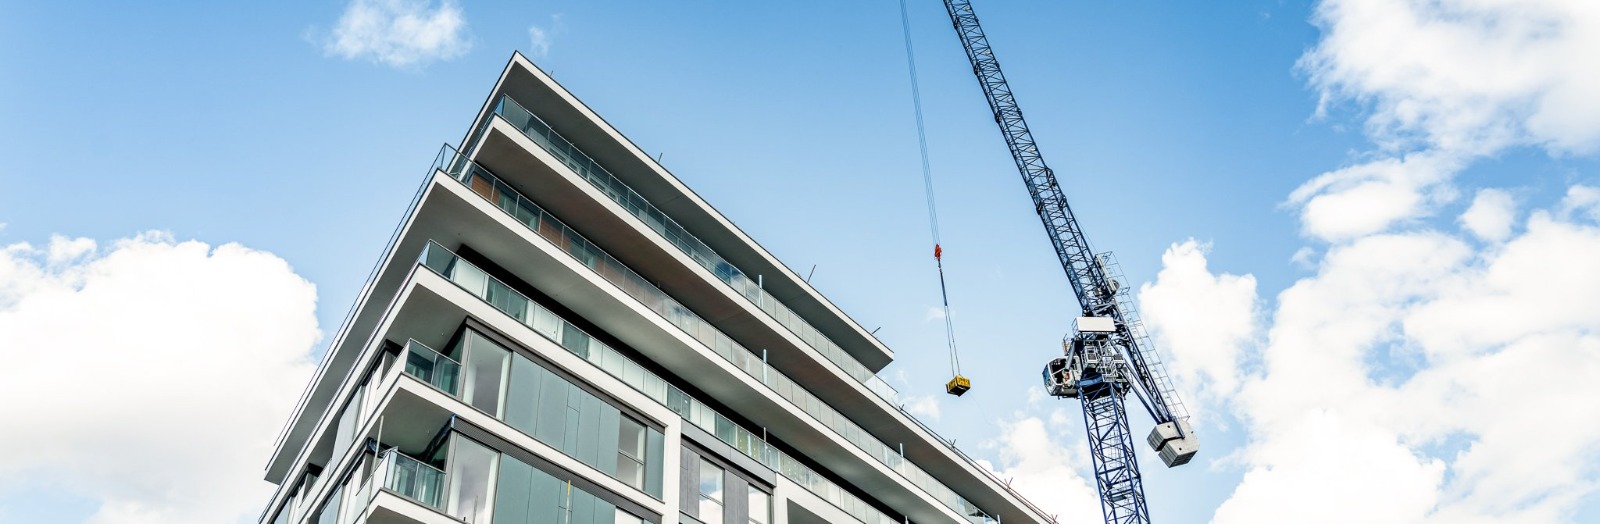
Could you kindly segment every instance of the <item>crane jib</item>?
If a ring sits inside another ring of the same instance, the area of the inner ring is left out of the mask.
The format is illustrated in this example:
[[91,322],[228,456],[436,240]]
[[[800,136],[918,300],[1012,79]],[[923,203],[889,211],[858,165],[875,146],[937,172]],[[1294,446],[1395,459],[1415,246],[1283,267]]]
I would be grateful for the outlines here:
[[[964,48],[1017,166],[1022,175],[1085,316],[1106,316],[1115,318],[1120,322],[1125,320],[1110,290],[1110,280],[1094,261],[1092,252],[1053,173],[1045,163],[968,0],[946,0],[945,4]],[[1130,345],[1127,357],[1141,388],[1147,409],[1157,423],[1169,422],[1174,418],[1158,386],[1152,380],[1141,350],[1131,336],[1126,338]]]
[[1158,358],[1139,342],[1143,335],[1131,302],[1123,309],[1126,293],[1108,273],[1103,260],[1092,251],[1053,172],[1047,167],[968,0],[944,0],[945,6],[1008,147],[1082,309],[1081,325],[1065,349],[1068,354],[1045,367],[1045,380],[1053,395],[1081,399],[1104,517],[1108,523],[1150,523],[1123,405],[1125,393],[1131,389],[1158,425],[1147,440],[1169,466],[1185,464],[1198,448],[1186,421],[1175,416],[1183,410]]

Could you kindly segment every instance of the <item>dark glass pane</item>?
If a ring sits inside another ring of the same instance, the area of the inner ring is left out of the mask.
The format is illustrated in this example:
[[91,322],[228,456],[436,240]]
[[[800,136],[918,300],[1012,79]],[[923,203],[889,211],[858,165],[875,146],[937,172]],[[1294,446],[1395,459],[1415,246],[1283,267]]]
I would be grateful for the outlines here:
[[507,424],[529,435],[534,435],[536,426],[539,396],[542,374],[540,372],[542,368],[526,358],[516,356],[512,359],[509,383],[507,388],[506,403],[504,419]]

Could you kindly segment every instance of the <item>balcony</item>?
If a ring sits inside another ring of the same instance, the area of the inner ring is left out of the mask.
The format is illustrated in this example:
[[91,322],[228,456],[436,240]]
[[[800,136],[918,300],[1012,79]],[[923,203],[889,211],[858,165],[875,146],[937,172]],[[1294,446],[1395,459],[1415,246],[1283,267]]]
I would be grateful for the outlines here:
[[494,112],[593,186],[714,276],[802,341],[883,398],[895,404],[895,391],[831,339],[762,287],[757,279],[751,278],[634,190],[626,185],[543,121],[508,96],[502,96],[497,103]]
[[444,510],[442,493],[445,483],[445,472],[419,460],[405,455],[394,449],[389,449],[384,452],[378,461],[378,465],[372,479],[363,489],[370,492],[371,486],[378,486],[423,505],[440,511]]
[[[684,420],[701,428],[867,524],[889,524],[895,521],[768,443],[754,433],[732,422],[619,352],[586,333],[440,245],[429,242],[419,258],[419,263],[524,325],[679,414]],[[952,510],[983,523],[995,520],[899,454],[897,450],[883,444],[779,371],[769,367],[749,351],[733,352],[735,346],[706,344],[709,348],[822,424]],[[536,217],[542,214],[529,204],[525,216]]]
[[405,347],[406,354],[404,372],[453,396],[458,394],[459,379],[461,372],[461,364],[414,340],[410,340]]
[[311,524],[479,524],[541,522],[559,522],[571,524],[609,524],[640,521],[638,517],[573,484],[571,479],[558,477],[474,440],[453,429],[424,453],[432,459],[412,457],[391,446],[365,457],[365,462],[355,466],[342,484],[307,521]]

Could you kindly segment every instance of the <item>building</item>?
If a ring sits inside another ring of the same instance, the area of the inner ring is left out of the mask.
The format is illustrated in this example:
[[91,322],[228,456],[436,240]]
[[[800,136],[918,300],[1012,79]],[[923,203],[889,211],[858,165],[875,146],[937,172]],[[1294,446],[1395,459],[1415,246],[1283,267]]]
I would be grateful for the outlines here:
[[265,476],[280,487],[260,519],[264,523],[686,523],[729,524],[1046,522],[1050,519],[897,406],[894,390],[874,374],[892,360],[892,352],[524,57],[514,55],[461,144],[444,147],[277,442]]

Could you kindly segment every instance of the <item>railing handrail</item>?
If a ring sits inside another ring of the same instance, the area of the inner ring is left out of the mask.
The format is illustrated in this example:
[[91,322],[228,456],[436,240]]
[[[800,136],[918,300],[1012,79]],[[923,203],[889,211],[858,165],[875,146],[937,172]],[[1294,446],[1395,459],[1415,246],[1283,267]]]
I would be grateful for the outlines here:
[[[875,519],[880,523],[893,523],[894,521],[839,486],[766,442],[764,437],[741,426],[707,406],[700,400],[662,380],[665,387],[676,391],[695,405],[698,405],[703,412],[709,414],[714,422],[717,419],[725,420],[739,431],[743,431],[760,444],[761,451],[755,452],[734,446],[735,448],[759,461],[817,495],[833,504],[826,493],[816,491],[804,480],[790,477],[782,466],[786,460],[791,468],[799,468],[802,476],[825,483],[833,488],[840,497],[850,497],[860,503],[861,507],[874,511],[881,518]],[[485,273],[470,262],[465,260],[436,242],[429,239],[418,259],[419,265],[437,273],[459,287],[461,284],[428,263],[430,251],[436,249],[449,255],[451,264],[460,264],[472,268],[484,277],[497,283],[510,293],[527,301],[532,307],[544,310],[560,321],[562,330],[572,329],[594,340],[592,335],[573,325],[565,319],[555,315],[509,286],[499,279]],[[678,414],[688,422],[706,430],[719,438],[714,423],[709,427],[703,425],[687,412],[679,412],[662,398],[656,398],[653,393],[631,383],[622,376],[617,375],[602,367],[602,371],[611,374],[620,380],[666,406]],[[569,351],[574,351],[560,341],[535,328],[536,332]],[[641,369],[643,375],[655,376],[653,372]],[[598,365],[591,356],[584,359],[592,364]],[[840,505],[840,509],[850,513],[848,509]],[[619,355],[623,360],[629,357]],[[478,296],[479,300],[484,300],[483,296]],[[500,309],[492,303],[490,305]]]
[[452,363],[459,365],[461,364],[459,361],[443,353],[438,351],[423,343],[414,339],[408,339],[406,346],[408,352],[410,350],[410,346],[414,344]]
[[[657,231],[667,242],[704,267],[726,285],[733,288],[735,292],[749,301],[776,323],[792,333],[805,344],[816,350],[827,359],[843,367],[858,367],[862,376],[858,376],[849,369],[844,370],[858,381],[868,385],[870,390],[894,404],[898,395],[897,390],[868,369],[829,337],[792,309],[758,285],[752,289],[748,284],[753,281],[747,274],[671,217],[611,173],[581,149],[554,130],[552,126],[507,95],[502,95],[494,114],[505,118],[503,109],[507,103],[547,129],[553,137],[565,143],[568,150],[582,156],[584,160],[620,188],[637,197],[640,205],[654,211],[647,215],[658,218],[664,224],[670,224],[685,237],[704,250],[707,260],[701,260],[701,255],[675,241],[668,232],[674,229],[663,226],[664,231]],[[804,333],[793,328],[766,309],[762,298],[770,299],[774,306],[782,307],[790,315],[832,346],[832,351],[811,342]],[[612,189],[589,178],[579,171],[580,176],[627,210],[630,206],[611,193]],[[736,274],[746,283],[745,290],[731,282],[732,274]],[[720,276],[717,261],[732,271],[727,278]],[[528,131],[512,124],[527,137],[539,143]],[[882,388],[890,391],[887,396],[876,388]],[[639,217],[648,226],[650,221]],[[558,153],[545,146],[553,155]],[[752,290],[757,297],[751,297]],[[850,363],[840,362],[842,358]]]

